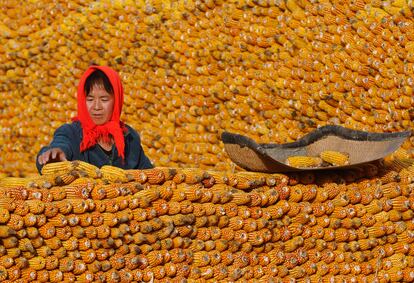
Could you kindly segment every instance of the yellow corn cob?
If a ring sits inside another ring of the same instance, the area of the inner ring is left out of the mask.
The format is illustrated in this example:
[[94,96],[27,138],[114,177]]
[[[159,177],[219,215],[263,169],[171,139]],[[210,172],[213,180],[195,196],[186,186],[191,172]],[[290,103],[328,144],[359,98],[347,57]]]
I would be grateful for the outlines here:
[[41,270],[45,267],[45,263],[46,263],[44,258],[42,257],[36,257],[29,259],[29,263],[30,267],[34,269],[35,270]]
[[29,180],[25,178],[11,177],[6,177],[1,179],[0,180],[0,187],[10,188],[17,187],[25,187]]
[[[165,180],[165,175],[163,170],[156,168],[152,168],[154,169],[150,169],[142,170],[142,171],[146,176],[146,182],[148,182],[150,184],[160,184],[164,182]],[[170,177],[173,178],[173,176]],[[168,174],[168,171],[167,172]]]
[[293,167],[300,168],[307,168],[318,167],[322,165],[322,159],[318,157],[308,156],[289,156],[286,161],[286,164]]
[[[395,5],[397,6],[392,5],[387,1],[385,1],[385,3],[382,7],[389,15],[394,16],[392,15],[397,15],[401,12],[402,8],[402,5]],[[396,1],[394,2],[398,2],[400,1]]]
[[6,249],[8,253],[9,256],[13,257],[17,257],[17,256],[22,254],[22,253],[17,246],[18,245],[18,241],[17,238],[13,237],[10,237],[2,240],[4,244],[3,245]]
[[341,166],[349,164],[349,156],[347,153],[343,153],[336,151],[331,151],[327,150],[329,151],[324,151],[320,153],[320,156],[322,159],[324,161],[335,166]]
[[2,281],[7,279],[8,273],[6,267],[2,266],[0,266],[0,280],[2,280]]
[[100,168],[100,172],[102,173],[102,178],[107,180],[110,182],[118,182],[125,183],[132,180],[133,178],[124,170],[120,168],[108,165],[105,165]]
[[89,163],[82,161],[77,160],[72,162],[75,168],[83,175],[87,176],[91,178],[99,178],[103,175],[102,174],[99,169],[95,166]]
[[369,12],[369,16],[372,17],[379,19],[381,19],[385,17],[387,17],[390,15],[387,12],[380,8],[374,7],[370,7]]
[[71,183],[75,180],[76,180],[77,176],[76,176],[72,173],[64,173],[66,174],[57,175],[55,178],[55,183],[58,185],[67,185]]
[[48,175],[39,176],[31,178],[28,178],[28,182],[27,182],[26,186],[30,188],[42,188],[49,189],[53,186],[56,185],[56,174],[46,174]]
[[72,161],[62,161],[60,162],[54,162],[45,164],[42,168],[41,173],[43,175],[48,175],[63,174],[68,173],[74,169],[75,167]]
[[286,3],[286,7],[291,11],[295,18],[296,19],[300,20],[305,18],[305,14],[303,10],[301,8],[296,2],[295,0],[287,0]]
[[8,210],[9,209],[3,208],[5,207],[0,207],[0,224],[4,224],[8,222],[10,218],[10,214]]
[[201,181],[207,177],[207,173],[201,170],[200,170],[193,168],[184,168],[179,171],[179,173],[181,173],[185,175],[185,180],[184,182],[188,184],[193,184],[201,182]]
[[68,185],[61,188],[65,191],[65,194],[67,199],[76,198],[82,198],[86,199],[89,198],[91,190],[92,190],[91,186],[86,185]]
[[177,169],[173,168],[165,167],[156,167],[156,169],[161,170],[164,174],[165,181],[167,181],[172,180],[177,173]]
[[6,238],[8,237],[16,234],[15,230],[14,230],[8,226],[4,225],[0,225],[0,238]]
[[36,214],[42,214],[44,210],[45,206],[44,202],[43,202],[40,200],[35,199],[33,200],[27,200],[26,203],[28,206],[31,213]]

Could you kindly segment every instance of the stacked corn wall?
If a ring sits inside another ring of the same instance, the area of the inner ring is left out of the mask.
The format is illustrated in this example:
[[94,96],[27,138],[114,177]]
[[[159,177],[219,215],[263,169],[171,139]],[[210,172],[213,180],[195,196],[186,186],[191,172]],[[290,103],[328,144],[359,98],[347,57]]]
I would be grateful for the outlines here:
[[[55,129],[76,115],[76,87],[80,76],[90,64],[110,65],[121,74],[126,94],[123,120],[139,131],[147,154],[156,165],[174,167],[197,167],[203,169],[234,170],[223,149],[220,134],[225,130],[247,135],[259,142],[283,143],[293,141],[319,126],[337,124],[356,129],[380,132],[391,132],[409,129],[412,125],[414,50],[414,30],[411,1],[367,1],[245,0],[215,1],[211,0],[145,1],[118,0],[90,1],[25,1],[24,5],[15,0],[2,0],[0,7],[0,171],[6,175],[25,176],[35,173],[34,158],[41,146],[48,144]],[[411,157],[413,142],[411,138],[403,146]]]
[[5,282],[174,282],[297,282],[414,282],[414,212],[413,186],[414,167],[401,163],[367,165],[347,171],[324,173],[301,173],[289,175],[241,172],[228,174],[198,169],[157,168],[146,170],[124,170],[111,167],[95,168],[90,165],[74,162],[53,165],[56,170],[37,178],[4,178],[0,182],[0,281]]

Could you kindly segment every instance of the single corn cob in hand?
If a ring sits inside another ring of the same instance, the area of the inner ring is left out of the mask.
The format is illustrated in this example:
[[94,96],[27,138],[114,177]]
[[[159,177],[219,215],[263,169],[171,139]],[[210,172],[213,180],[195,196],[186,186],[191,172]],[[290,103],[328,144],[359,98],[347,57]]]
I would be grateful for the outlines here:
[[73,162],[69,161],[62,161],[60,162],[56,162],[48,163],[42,167],[41,174],[44,175],[51,175],[68,173],[72,170],[75,169],[75,165]]

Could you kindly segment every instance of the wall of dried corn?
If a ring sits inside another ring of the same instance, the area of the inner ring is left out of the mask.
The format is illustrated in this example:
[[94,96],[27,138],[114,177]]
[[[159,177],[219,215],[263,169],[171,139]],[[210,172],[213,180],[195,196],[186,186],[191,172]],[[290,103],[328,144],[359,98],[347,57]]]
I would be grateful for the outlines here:
[[[403,163],[373,164],[341,172],[274,175],[242,172],[234,173],[219,138],[223,130],[245,134],[258,141],[282,143],[293,141],[320,125],[337,124],[380,133],[410,129],[413,103],[414,34],[411,1],[209,1],[24,1],[3,0],[0,6],[0,172],[0,279],[4,282],[73,282],[179,281],[184,278],[223,281],[252,280],[288,282],[294,279],[312,282],[324,280],[367,281],[414,281],[413,168]],[[159,168],[149,170],[119,170],[109,167],[98,169],[79,162],[63,163],[43,176],[35,176],[34,157],[41,146],[48,143],[54,130],[76,114],[75,91],[80,74],[92,63],[113,66],[122,76],[126,97],[123,119],[141,133],[145,151]],[[404,144],[399,157],[412,157],[413,139]],[[6,175],[24,176],[28,178],[3,177]]]
[[[34,158],[39,149],[50,141],[53,131],[76,114],[75,94],[78,78],[91,63],[113,66],[121,75],[126,95],[123,119],[141,133],[145,150],[156,165],[163,166],[226,170],[232,169],[219,138],[223,130],[245,134],[260,142],[292,142],[321,124],[338,124],[352,128],[380,132],[389,132],[409,129],[412,125],[414,50],[414,27],[411,1],[332,1],[280,0],[131,1],[127,0],[97,1],[25,1],[24,5],[14,0],[2,0],[0,11],[0,173],[15,176],[25,176],[35,173]],[[403,145],[411,156],[413,139]]]
[[229,173],[191,169],[158,168],[146,170],[125,170],[109,167],[97,168],[81,163],[67,162],[53,165],[56,170],[37,178],[21,178],[9,177],[0,179],[0,281],[5,282],[126,282],[244,282],[379,282],[414,281],[414,201],[413,197],[414,167],[407,163],[372,164],[346,171],[325,173],[302,173],[291,175],[251,173],[247,172]]

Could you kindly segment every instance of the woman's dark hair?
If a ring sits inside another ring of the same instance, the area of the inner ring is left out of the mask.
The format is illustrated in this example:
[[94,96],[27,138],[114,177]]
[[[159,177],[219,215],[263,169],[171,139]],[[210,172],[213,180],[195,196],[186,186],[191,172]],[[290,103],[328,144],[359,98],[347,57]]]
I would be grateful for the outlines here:
[[99,70],[95,70],[92,74],[88,76],[85,82],[84,89],[84,90],[87,96],[88,95],[94,85],[102,85],[108,93],[114,94],[113,89],[113,88],[110,82],[110,81],[103,71]]

